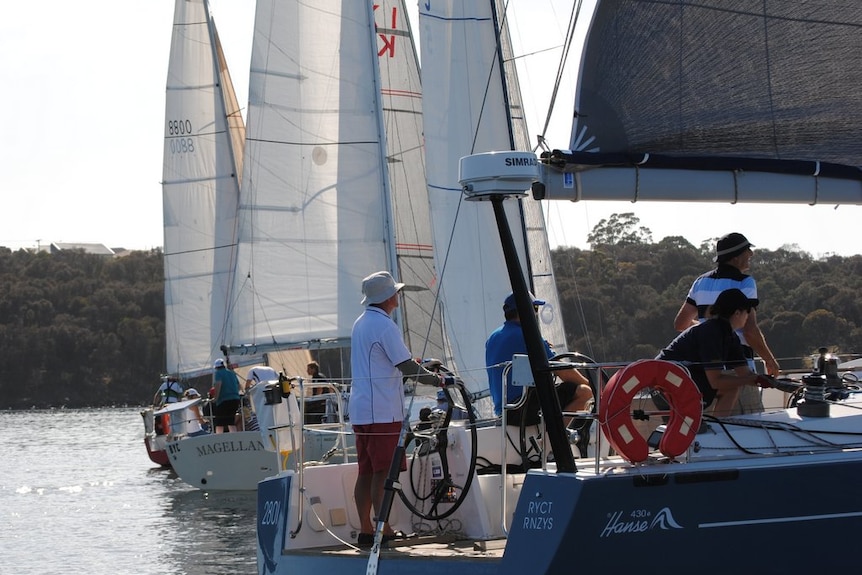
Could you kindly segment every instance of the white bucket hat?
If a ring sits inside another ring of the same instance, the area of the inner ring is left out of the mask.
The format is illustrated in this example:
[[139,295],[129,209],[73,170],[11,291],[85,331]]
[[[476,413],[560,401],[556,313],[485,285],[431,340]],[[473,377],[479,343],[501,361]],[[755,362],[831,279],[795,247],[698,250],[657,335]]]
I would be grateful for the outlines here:
[[387,300],[404,287],[405,284],[395,282],[391,274],[387,271],[381,271],[370,275],[363,279],[362,286],[362,292],[364,296],[360,303],[364,305],[378,304]]

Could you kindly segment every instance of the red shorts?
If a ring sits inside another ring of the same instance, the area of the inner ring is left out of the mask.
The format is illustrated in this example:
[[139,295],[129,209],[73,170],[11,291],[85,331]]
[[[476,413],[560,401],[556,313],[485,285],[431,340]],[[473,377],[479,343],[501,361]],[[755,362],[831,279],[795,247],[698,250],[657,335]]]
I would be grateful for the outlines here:
[[[393,456],[397,447],[399,437],[402,426],[401,421],[391,423],[379,423],[360,425],[353,425],[358,461],[358,475],[367,475],[382,472],[388,472],[391,465]],[[407,470],[406,457],[402,454],[401,471]]]

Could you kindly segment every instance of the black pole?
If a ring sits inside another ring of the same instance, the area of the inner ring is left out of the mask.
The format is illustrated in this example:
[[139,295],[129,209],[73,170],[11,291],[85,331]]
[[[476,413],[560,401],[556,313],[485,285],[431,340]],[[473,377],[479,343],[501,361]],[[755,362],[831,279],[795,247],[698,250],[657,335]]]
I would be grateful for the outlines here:
[[574,473],[576,468],[574,459],[563,422],[561,406],[554,389],[553,378],[527,285],[520,264],[511,231],[503,204],[503,196],[495,196],[490,199],[494,210],[507,267],[526,344],[534,379],[537,396],[543,413],[547,433],[558,471]]

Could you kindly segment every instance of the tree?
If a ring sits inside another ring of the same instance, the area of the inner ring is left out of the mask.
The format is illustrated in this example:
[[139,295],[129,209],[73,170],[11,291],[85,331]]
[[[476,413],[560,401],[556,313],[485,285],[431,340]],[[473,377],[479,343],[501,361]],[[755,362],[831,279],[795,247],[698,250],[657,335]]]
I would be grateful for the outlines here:
[[586,239],[594,250],[599,246],[613,246],[631,244],[647,244],[652,242],[652,232],[644,226],[639,226],[640,220],[632,212],[613,214],[607,219],[603,219],[596,225]]

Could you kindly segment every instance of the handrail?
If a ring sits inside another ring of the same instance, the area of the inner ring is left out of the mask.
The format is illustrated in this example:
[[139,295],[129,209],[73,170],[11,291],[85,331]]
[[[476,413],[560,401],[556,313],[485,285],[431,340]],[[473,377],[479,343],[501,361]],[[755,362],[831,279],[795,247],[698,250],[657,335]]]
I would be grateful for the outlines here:
[[[305,490],[304,483],[305,455],[305,438],[304,433],[306,429],[305,418],[306,412],[305,387],[312,389],[319,388],[329,389],[335,398],[336,402],[338,422],[336,422],[339,428],[336,441],[341,447],[344,463],[348,462],[345,434],[345,425],[343,403],[340,387],[334,382],[316,382],[312,381],[307,386],[305,378],[297,377],[298,393],[294,395],[300,411],[300,447],[298,451],[298,457],[294,466],[298,484],[298,493],[303,494]],[[297,514],[298,520],[296,528],[288,533],[293,538],[301,531],[304,502],[304,497],[299,497]]]
[[508,375],[512,368],[512,362],[510,361],[505,363],[501,376],[502,390],[501,401],[503,405],[501,412],[501,427],[502,431],[501,436],[501,528],[504,535],[508,537],[507,516],[506,486],[507,476],[507,447],[508,441],[507,418],[506,414],[508,409],[517,409],[521,407],[525,404],[527,396],[527,390],[524,390],[514,403],[507,403],[507,391]]
[[337,418],[336,424],[338,430],[336,443],[341,447],[343,463],[348,463],[347,447],[345,438],[346,432],[346,423],[344,419],[344,406],[343,399],[340,387],[337,383],[329,381],[324,382],[311,380],[310,384],[306,385],[305,378],[298,378],[301,399],[300,407],[303,429],[306,429],[305,418],[305,407],[306,399],[313,398],[316,396],[305,397],[305,388],[312,389],[327,389],[332,395],[336,402]]

